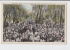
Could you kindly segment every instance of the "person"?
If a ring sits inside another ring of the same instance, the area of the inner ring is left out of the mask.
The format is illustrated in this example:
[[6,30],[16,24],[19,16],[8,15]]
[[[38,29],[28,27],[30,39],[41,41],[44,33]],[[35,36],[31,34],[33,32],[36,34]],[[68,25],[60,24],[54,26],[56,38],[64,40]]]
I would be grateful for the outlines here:
[[44,39],[40,39],[40,42],[45,42],[45,40]]
[[34,36],[32,30],[30,30],[30,39],[33,43],[34,41]]
[[32,27],[33,34],[35,34],[36,29],[34,28],[36,27]]
[[36,30],[34,38],[34,42],[40,42],[40,37],[37,31]]

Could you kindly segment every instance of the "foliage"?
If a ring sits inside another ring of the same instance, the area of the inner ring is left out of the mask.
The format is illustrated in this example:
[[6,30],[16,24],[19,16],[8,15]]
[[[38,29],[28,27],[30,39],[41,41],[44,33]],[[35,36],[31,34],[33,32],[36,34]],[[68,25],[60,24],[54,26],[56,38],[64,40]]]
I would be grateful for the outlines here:
[[17,21],[21,21],[19,22],[26,20],[24,19],[29,20],[30,20],[30,19],[35,21],[35,22],[40,24],[44,23],[47,19],[51,21],[51,22],[55,22],[55,24],[58,23],[62,24],[60,23],[64,22],[64,18],[65,14],[64,16],[65,12],[65,6],[63,5],[35,5],[33,4],[32,8],[33,6],[32,12],[28,14],[28,12],[23,8],[25,7],[23,7],[19,4],[4,4],[3,7],[4,12],[3,13],[4,17],[4,21],[6,21],[7,18],[9,22],[13,20],[13,22]]

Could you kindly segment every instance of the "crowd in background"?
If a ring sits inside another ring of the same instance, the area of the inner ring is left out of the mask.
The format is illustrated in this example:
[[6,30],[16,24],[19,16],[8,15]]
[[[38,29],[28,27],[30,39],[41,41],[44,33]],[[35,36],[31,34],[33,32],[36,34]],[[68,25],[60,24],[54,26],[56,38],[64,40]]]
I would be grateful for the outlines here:
[[61,25],[57,23],[56,24],[52,22],[48,21],[47,22],[42,24],[38,24],[32,21],[23,21],[25,22],[15,23],[5,23],[3,31],[3,41],[6,42],[64,42],[65,41],[64,38],[65,40],[64,31],[64,23],[61,24]]

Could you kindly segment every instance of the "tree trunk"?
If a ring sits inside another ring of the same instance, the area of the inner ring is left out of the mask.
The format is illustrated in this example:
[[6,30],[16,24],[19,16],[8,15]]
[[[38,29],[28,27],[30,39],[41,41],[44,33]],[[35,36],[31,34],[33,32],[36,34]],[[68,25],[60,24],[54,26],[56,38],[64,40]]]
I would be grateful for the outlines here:
[[61,9],[61,13],[60,20],[60,24],[61,26],[62,18],[62,6]]

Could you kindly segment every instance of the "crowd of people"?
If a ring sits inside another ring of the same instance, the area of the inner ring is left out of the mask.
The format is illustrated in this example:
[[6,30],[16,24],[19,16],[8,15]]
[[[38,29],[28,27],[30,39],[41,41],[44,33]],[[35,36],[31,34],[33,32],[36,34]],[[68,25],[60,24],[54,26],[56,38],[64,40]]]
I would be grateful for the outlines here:
[[64,42],[65,41],[64,38],[65,40],[64,33],[64,23],[61,24],[61,25],[57,23],[56,24],[53,22],[48,21],[42,24],[39,24],[32,21],[23,21],[25,22],[13,23],[5,23],[3,31],[3,41],[6,42]]

